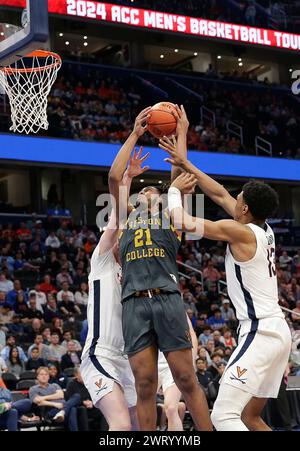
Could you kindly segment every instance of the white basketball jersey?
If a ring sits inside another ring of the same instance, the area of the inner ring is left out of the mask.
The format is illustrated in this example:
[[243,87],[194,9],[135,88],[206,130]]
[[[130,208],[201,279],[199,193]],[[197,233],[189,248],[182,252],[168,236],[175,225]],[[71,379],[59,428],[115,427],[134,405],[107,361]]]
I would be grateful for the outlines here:
[[265,224],[265,229],[251,223],[246,225],[255,233],[257,245],[255,256],[247,262],[239,262],[235,260],[228,244],[227,249],[225,262],[228,293],[235,308],[237,317],[240,321],[249,320],[257,322],[260,319],[278,316],[283,318],[284,316],[278,304],[278,295],[277,280],[275,264],[275,240],[273,231],[268,224]]
[[99,355],[102,348],[112,349],[123,353],[124,343],[122,328],[121,282],[121,267],[116,261],[111,249],[102,255],[99,255],[99,243],[93,253],[91,260],[91,270],[89,276],[89,297],[87,309],[88,329],[88,333],[82,356],[82,358],[88,355]]

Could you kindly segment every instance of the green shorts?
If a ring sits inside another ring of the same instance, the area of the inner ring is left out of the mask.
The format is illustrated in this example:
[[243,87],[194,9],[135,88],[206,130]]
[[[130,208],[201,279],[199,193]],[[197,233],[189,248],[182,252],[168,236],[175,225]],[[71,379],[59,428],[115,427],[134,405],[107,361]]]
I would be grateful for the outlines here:
[[129,355],[141,351],[155,343],[160,351],[165,352],[190,348],[192,347],[187,318],[182,299],[179,293],[175,292],[156,295],[151,298],[145,297],[128,297],[123,304],[122,317],[122,322],[125,345],[125,353]]

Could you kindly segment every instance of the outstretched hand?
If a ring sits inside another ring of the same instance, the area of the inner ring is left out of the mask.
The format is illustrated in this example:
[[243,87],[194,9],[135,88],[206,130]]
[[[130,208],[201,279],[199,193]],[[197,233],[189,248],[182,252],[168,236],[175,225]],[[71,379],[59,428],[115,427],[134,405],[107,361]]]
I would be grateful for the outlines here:
[[182,194],[184,194],[193,193],[197,182],[197,180],[195,176],[186,172],[184,172],[179,176],[177,177],[171,185],[171,187],[174,187],[180,190]]
[[169,154],[171,158],[166,158],[163,160],[172,164],[172,165],[180,167],[184,169],[187,161],[183,156],[178,154],[177,149],[177,142],[175,136],[174,137],[173,135],[171,139],[165,136],[159,140],[159,147],[164,150]]
[[143,149],[141,146],[138,152],[137,149],[134,149],[132,156],[129,161],[126,173],[128,178],[133,178],[138,176],[142,174],[150,168],[151,167],[147,166],[142,167],[142,165],[146,159],[148,159],[150,155],[149,151],[143,156],[141,156]]
[[176,136],[177,135],[181,133],[187,134],[189,126],[189,122],[183,105],[182,105],[179,107],[176,103],[174,112],[173,113],[177,120]]
[[139,113],[139,114],[136,118],[134,126],[133,133],[138,137],[142,136],[144,134],[148,127],[147,124],[147,120],[150,116],[150,114],[149,114],[152,107],[147,107]]

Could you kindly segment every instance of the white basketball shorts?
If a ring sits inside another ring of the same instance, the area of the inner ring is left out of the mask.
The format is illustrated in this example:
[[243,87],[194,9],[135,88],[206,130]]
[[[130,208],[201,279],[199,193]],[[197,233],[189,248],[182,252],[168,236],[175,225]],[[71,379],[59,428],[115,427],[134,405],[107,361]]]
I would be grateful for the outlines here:
[[220,383],[234,386],[259,398],[277,398],[282,379],[287,365],[291,348],[291,334],[288,326],[285,320],[279,317],[273,317],[252,322],[252,332],[246,334],[241,337],[238,345],[227,364],[225,371],[221,379]]
[[86,356],[83,360],[80,368],[83,381],[90,394],[94,405],[106,395],[113,391],[114,383],[118,383],[122,389],[129,408],[136,406],[136,394],[134,377],[127,357],[109,350],[102,350],[100,355]]

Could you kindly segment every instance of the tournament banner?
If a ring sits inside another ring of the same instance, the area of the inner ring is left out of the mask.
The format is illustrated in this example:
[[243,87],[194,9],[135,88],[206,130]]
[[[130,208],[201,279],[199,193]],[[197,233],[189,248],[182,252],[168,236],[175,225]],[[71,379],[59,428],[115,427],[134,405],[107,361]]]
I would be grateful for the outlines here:
[[[49,13],[68,16],[79,19],[88,19],[103,22],[117,23],[133,27],[140,27],[146,29],[158,30],[196,36],[219,39],[253,45],[260,45],[275,48],[300,51],[300,35],[279,31],[217,21],[143,9],[88,0],[48,0],[49,8]],[[0,0],[0,5],[12,6],[24,8],[26,4],[26,0]]]

